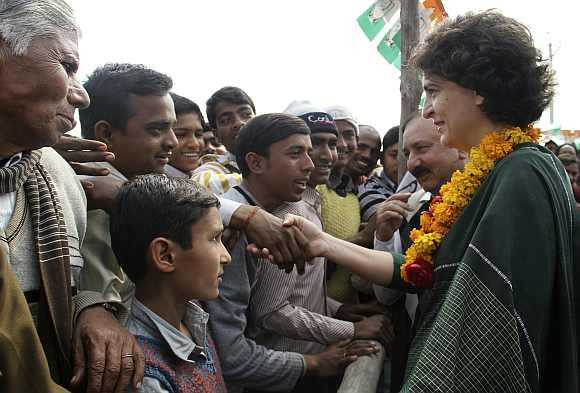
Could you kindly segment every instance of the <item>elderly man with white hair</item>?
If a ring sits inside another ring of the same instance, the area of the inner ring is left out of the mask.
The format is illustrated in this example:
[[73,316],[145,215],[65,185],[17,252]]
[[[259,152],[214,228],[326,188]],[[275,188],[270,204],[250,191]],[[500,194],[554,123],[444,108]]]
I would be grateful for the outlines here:
[[69,5],[62,0],[0,0],[0,392],[47,392],[66,391],[62,386],[76,388],[87,381],[87,392],[122,392],[132,382],[134,387],[139,386],[143,373],[142,352],[129,332],[119,325],[112,313],[106,309],[101,293],[77,291],[76,284],[83,262],[79,249],[83,239],[86,225],[86,202],[84,192],[70,166],[49,147],[57,142],[61,135],[74,127],[74,110],[88,106],[89,100],[85,90],[74,77],[79,65],[78,42],[79,30]]

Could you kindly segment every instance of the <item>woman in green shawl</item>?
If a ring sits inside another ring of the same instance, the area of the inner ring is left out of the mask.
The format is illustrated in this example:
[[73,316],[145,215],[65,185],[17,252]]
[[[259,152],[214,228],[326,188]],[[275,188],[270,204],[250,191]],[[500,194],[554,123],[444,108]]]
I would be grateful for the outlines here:
[[470,159],[464,171],[456,173],[421,218],[421,226],[411,233],[413,243],[403,256],[360,248],[320,232],[300,217],[287,217],[287,225],[299,225],[309,239],[307,250],[313,255],[324,256],[377,283],[394,288],[413,290],[424,287],[422,313],[409,355],[403,392],[579,392],[577,309],[579,300],[574,280],[578,273],[580,219],[564,169],[553,154],[536,143],[539,133],[531,126],[549,104],[554,94],[553,72],[534,45],[528,29],[522,24],[495,11],[463,15],[447,22],[429,36],[416,51],[412,62],[423,73],[426,98],[423,116],[432,120],[439,131],[444,145],[470,152]]

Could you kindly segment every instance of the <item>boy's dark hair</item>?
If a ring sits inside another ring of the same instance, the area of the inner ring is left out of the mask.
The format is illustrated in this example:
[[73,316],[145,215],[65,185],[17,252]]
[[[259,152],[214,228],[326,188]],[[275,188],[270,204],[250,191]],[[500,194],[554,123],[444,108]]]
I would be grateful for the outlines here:
[[520,127],[525,127],[539,118],[554,96],[554,76],[550,64],[543,59],[539,50],[535,48],[530,32],[526,26],[493,10],[477,13],[469,13],[444,23],[440,28],[426,38],[424,44],[420,46],[413,56],[412,63],[427,75],[438,76],[472,90],[484,98],[482,109],[492,121]]
[[298,117],[281,113],[271,113],[257,116],[248,121],[240,130],[237,139],[237,145],[236,160],[243,177],[246,177],[251,173],[245,158],[248,153],[253,152],[263,157],[269,158],[269,149],[272,144],[281,141],[294,134],[299,134],[310,135],[310,130],[305,122]]
[[250,106],[255,115],[256,112],[254,104],[248,94],[238,87],[226,86],[213,93],[206,103],[206,112],[209,124],[213,129],[217,129],[216,118],[217,115],[216,110],[218,105],[223,102],[231,104],[240,105],[246,104]]
[[387,131],[383,137],[382,142],[382,149],[383,153],[391,146],[397,143],[398,143],[399,137],[399,126],[394,126]]
[[173,101],[175,110],[176,116],[179,116],[185,114],[192,113],[197,115],[203,128],[205,129],[206,125],[205,119],[202,112],[197,104],[191,100],[187,98],[174,93],[170,91],[170,95]]
[[137,282],[145,275],[147,267],[146,259],[147,249],[151,241],[157,237],[164,237],[178,243],[182,248],[187,249],[192,248],[192,225],[199,221],[208,211],[212,207],[219,207],[218,199],[193,180],[182,178],[171,178],[164,175],[150,174],[136,177],[125,183],[121,188],[114,201],[110,216],[110,223],[111,245],[120,265],[132,281]]
[[129,98],[130,94],[142,96],[154,95],[161,96],[167,94],[172,87],[173,83],[170,77],[139,64],[110,63],[96,69],[88,78],[84,85],[91,102],[89,107],[79,112],[82,136],[87,139],[95,139],[94,128],[95,124],[102,120],[109,122],[112,126],[124,130],[130,117]]

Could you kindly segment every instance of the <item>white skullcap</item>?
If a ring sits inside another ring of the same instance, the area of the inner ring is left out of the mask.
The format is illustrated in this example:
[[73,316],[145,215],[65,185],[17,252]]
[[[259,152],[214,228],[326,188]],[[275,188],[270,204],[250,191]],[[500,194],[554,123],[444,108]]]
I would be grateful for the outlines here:
[[318,112],[323,112],[322,108],[317,107],[307,100],[295,100],[288,105],[284,111],[284,113],[296,116],[300,116],[307,113]]
[[332,105],[334,106],[327,107],[324,111],[332,116],[335,121],[340,120],[346,121],[352,125],[355,129],[358,134],[358,123],[356,119],[352,114],[349,109],[343,106],[337,105]]

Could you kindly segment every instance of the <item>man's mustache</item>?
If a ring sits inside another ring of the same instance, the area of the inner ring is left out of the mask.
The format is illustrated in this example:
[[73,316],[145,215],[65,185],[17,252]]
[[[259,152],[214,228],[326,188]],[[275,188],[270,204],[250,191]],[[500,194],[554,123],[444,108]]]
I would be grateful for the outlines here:
[[423,166],[419,166],[415,168],[414,167],[413,171],[410,171],[413,176],[417,178],[419,178],[427,174],[430,174],[431,172],[429,169]]

